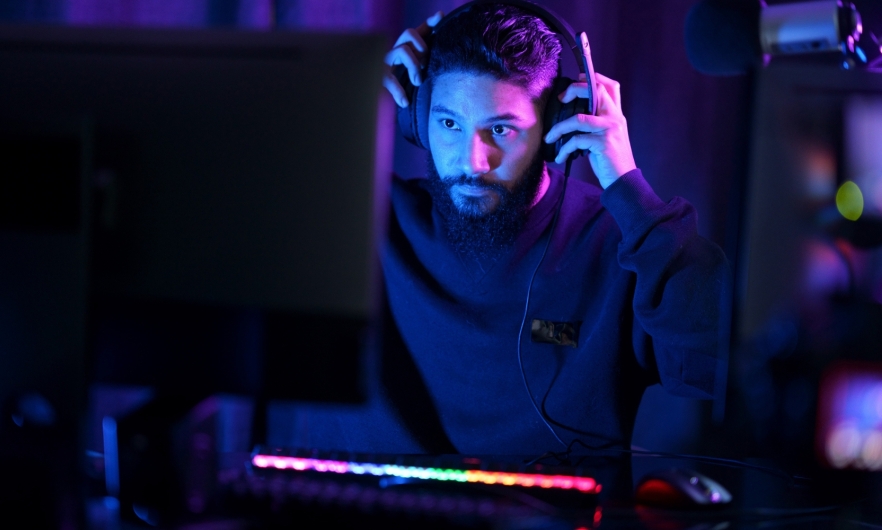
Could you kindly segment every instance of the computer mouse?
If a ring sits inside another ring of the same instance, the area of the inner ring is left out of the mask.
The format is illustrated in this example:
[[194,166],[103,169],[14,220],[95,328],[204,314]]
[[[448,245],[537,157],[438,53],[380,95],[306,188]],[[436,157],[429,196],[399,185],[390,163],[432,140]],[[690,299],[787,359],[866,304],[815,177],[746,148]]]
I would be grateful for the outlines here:
[[678,509],[701,508],[708,508],[726,505],[731,502],[732,496],[729,491],[717,482],[693,470],[678,468],[672,468],[650,472],[638,482],[635,491],[635,503],[641,505]]

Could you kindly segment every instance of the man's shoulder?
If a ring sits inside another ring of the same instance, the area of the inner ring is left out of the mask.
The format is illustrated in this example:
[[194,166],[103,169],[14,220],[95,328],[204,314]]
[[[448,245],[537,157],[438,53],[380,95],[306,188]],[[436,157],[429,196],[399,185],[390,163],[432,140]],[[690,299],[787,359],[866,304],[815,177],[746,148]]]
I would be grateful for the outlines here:
[[566,179],[562,172],[553,169],[548,172],[552,180],[553,197],[555,204],[558,202],[561,192],[565,193],[562,208],[564,216],[578,218],[582,223],[586,223],[604,213],[605,209],[601,202],[602,188],[597,184],[572,176]]
[[[567,195],[571,194],[575,197],[581,200],[598,201],[603,190],[599,185],[579,178],[569,177],[567,184]],[[562,172],[556,171],[551,171],[550,174],[560,179],[565,178]]]

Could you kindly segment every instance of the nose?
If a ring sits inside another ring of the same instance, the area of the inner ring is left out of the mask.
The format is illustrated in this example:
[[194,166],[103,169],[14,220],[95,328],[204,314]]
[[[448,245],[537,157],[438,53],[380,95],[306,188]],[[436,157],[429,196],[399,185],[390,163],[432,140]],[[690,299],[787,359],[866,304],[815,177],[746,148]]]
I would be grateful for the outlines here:
[[494,147],[479,132],[475,132],[466,145],[466,149],[462,156],[461,169],[465,175],[474,176],[482,175],[488,173],[492,168],[492,164],[491,159],[494,155]]

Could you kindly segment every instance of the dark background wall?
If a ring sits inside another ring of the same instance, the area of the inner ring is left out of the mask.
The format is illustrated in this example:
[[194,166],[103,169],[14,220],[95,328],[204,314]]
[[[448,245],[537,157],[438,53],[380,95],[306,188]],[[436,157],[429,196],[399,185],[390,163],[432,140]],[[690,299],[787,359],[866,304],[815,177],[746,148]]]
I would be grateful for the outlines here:
[[[662,199],[679,194],[694,203],[700,214],[700,228],[703,234],[730,250],[732,233],[727,227],[733,213],[730,198],[744,152],[738,134],[747,114],[747,78],[712,78],[696,73],[689,65],[685,53],[683,30],[685,17],[694,0],[538,0],[568,21],[574,29],[586,31],[591,41],[595,68],[622,83],[623,105],[637,162]],[[232,27],[265,30],[270,28],[384,32],[392,42],[404,28],[416,25],[437,10],[449,11],[462,4],[463,0],[10,0],[0,4],[0,18],[7,21],[94,25],[190,27]],[[395,170],[405,177],[422,173],[425,154],[404,144],[396,147]],[[580,160],[574,174],[585,179],[592,179],[587,162]]]

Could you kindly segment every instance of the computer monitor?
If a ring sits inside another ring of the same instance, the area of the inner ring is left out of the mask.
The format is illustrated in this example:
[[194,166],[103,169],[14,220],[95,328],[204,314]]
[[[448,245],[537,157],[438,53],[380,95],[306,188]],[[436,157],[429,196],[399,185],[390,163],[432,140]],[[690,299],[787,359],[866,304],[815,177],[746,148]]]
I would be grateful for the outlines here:
[[54,157],[75,168],[70,202],[85,212],[73,222],[83,228],[90,374],[92,382],[149,386],[163,393],[197,395],[229,391],[274,398],[351,402],[362,400],[361,366],[378,305],[378,243],[384,227],[387,176],[391,169],[390,115],[382,115],[381,80],[386,39],[379,35],[10,26],[0,30],[0,135],[10,145],[25,145],[34,158]]

